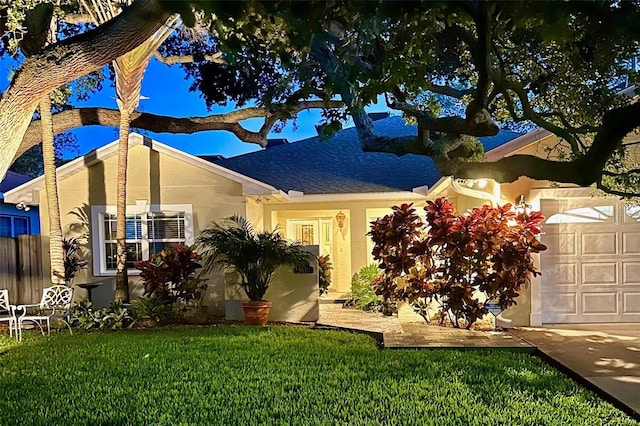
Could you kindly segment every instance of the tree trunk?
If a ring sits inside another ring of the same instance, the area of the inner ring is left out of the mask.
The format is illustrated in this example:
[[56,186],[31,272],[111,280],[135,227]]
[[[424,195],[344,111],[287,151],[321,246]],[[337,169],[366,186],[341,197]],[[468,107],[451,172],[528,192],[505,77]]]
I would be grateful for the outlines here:
[[75,36],[44,49],[42,53],[31,57],[25,60],[0,100],[0,181],[4,178],[9,167],[12,162],[35,110],[41,98],[59,86],[98,69],[144,42],[156,32],[171,14],[157,0],[137,0],[119,16],[89,32]]
[[54,139],[50,97],[47,95],[40,100],[40,110],[42,133],[42,144],[44,175],[47,198],[49,226],[49,243],[51,270],[51,279],[52,283],[57,284],[64,282],[65,271],[64,266],[63,243],[58,192],[55,158]]
[[116,213],[116,231],[117,253],[116,280],[115,301],[129,302],[129,295],[128,276],[126,264],[127,251],[126,244],[126,186],[127,178],[128,148],[130,113],[127,108],[121,108],[121,115],[119,133],[118,155],[117,178]]

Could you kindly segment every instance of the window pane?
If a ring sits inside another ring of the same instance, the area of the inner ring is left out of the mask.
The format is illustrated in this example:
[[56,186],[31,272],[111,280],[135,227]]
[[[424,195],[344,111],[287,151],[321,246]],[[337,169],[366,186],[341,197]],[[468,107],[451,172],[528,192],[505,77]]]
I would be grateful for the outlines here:
[[[140,239],[142,234],[142,221],[140,215],[126,215],[126,239]],[[116,240],[116,215],[105,213],[104,218],[105,240]]]
[[104,218],[105,240],[116,240],[116,216],[111,214],[105,213]]
[[140,239],[142,235],[142,221],[140,215],[127,215],[126,222],[126,239]]
[[149,253],[152,254],[157,254],[161,252],[163,250],[174,250],[179,243],[175,242],[150,242],[149,245]]
[[116,260],[116,243],[107,243],[105,247],[106,261],[106,268],[109,270],[115,270],[117,261]]
[[127,262],[126,260],[127,269],[131,269],[135,268],[134,262],[142,261],[142,247],[141,243],[127,243]]
[[14,220],[14,236],[22,235],[25,234],[29,234],[29,222],[27,218],[19,217],[15,217]]
[[11,218],[6,216],[0,216],[0,237],[10,237],[11,235]]
[[[134,262],[142,260],[142,250],[141,243],[127,243],[127,262],[126,260],[127,269],[134,269]],[[106,243],[105,247],[106,261],[106,266],[107,270],[116,270],[117,262],[117,247],[116,243]]]
[[314,231],[314,226],[306,224],[296,224],[295,233],[295,239],[304,245],[313,245],[315,240]]
[[152,239],[184,239],[184,212],[177,212],[175,213],[153,213],[148,216],[149,238]]

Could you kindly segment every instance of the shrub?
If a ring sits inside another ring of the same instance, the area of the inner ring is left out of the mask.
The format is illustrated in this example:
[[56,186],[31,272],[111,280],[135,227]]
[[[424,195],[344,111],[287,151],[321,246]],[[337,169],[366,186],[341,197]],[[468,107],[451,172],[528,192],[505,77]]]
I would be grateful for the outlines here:
[[[436,301],[440,306],[440,315],[443,320],[448,317],[455,328],[459,327],[461,319],[469,327],[488,312],[476,296],[477,292],[483,292],[488,299],[498,300],[503,310],[515,304],[521,288],[529,283],[531,274],[538,274],[530,254],[547,249],[537,240],[544,218],[540,212],[513,212],[509,204],[499,207],[482,206],[462,215],[456,214],[454,207],[444,196],[425,205],[426,223],[422,221],[410,203],[393,207],[393,213],[373,222],[369,233],[374,243],[373,254],[384,274],[376,284],[376,293],[390,299],[407,300],[415,307],[422,310],[430,301]],[[399,289],[396,281],[401,277],[407,284]]]
[[319,295],[321,296],[327,293],[332,281],[332,264],[330,261],[330,255],[321,255],[317,257],[319,269]]
[[157,254],[152,254],[148,260],[135,263],[135,267],[141,271],[140,276],[143,282],[145,296],[155,294],[157,298],[165,300],[170,304],[180,303],[200,305],[207,288],[206,281],[195,276],[196,271],[202,266],[198,263],[200,257],[194,250],[192,246],[178,244],[174,250],[164,250]]
[[77,273],[86,268],[89,262],[81,257],[81,239],[74,237],[69,238],[65,237],[62,242],[63,250],[63,258],[64,274],[60,274],[56,272],[57,276],[64,281],[66,285],[70,286]]
[[133,314],[125,304],[121,302],[113,302],[108,308],[94,309],[91,302],[84,300],[73,304],[69,313],[69,322],[70,326],[88,330],[90,329],[113,330],[126,328],[130,328],[134,322],[134,318]]
[[155,322],[159,322],[167,318],[171,315],[171,306],[164,300],[156,296],[154,292],[150,295],[144,296],[130,303],[130,307],[136,318],[149,318]]
[[357,274],[353,275],[351,282],[351,291],[346,296],[344,307],[351,307],[366,311],[378,311],[382,310],[382,304],[383,300],[381,296],[376,294],[372,286],[381,275],[380,271],[375,264],[363,267]]

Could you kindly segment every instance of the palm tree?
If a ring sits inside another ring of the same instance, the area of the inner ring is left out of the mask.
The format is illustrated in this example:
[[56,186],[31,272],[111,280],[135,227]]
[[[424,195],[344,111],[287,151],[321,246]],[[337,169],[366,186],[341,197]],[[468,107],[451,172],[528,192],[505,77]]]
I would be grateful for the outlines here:
[[39,106],[42,128],[42,141],[43,165],[48,212],[49,226],[49,245],[51,269],[51,279],[53,283],[60,283],[64,278],[65,273],[64,264],[64,254],[61,222],[59,200],[56,169],[52,114],[51,111],[51,100],[48,94],[40,100]]
[[314,256],[306,251],[300,243],[287,241],[277,230],[271,231],[256,232],[249,221],[245,218],[234,214],[219,223],[214,223],[200,234],[196,242],[202,256],[203,271],[208,272],[215,268],[233,268],[240,276],[240,284],[250,300],[255,302],[262,301],[273,274],[278,267],[286,265],[297,267],[307,267]]
[[[116,215],[116,241],[117,251],[115,300],[128,302],[129,298],[128,278],[126,264],[127,251],[126,246],[126,193],[129,127],[131,120],[131,115],[136,109],[139,104],[141,84],[146,68],[155,51],[168,37],[179,20],[178,16],[173,16],[168,19],[167,23],[145,42],[138,47],[113,61],[116,79],[116,95],[117,104],[121,114],[119,132],[117,174]],[[81,0],[82,4],[91,16],[95,23],[101,24],[119,14],[121,9],[115,6],[111,0],[92,0],[90,6],[87,0]]]

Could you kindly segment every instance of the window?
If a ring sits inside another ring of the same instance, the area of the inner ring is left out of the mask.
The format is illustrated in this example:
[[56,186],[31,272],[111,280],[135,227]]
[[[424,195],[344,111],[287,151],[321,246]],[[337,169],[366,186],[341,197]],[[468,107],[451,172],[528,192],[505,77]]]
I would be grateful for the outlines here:
[[17,237],[17,236],[30,233],[29,222],[29,218],[25,217],[14,216],[8,215],[0,215],[0,237]]
[[[127,265],[130,275],[138,272],[134,267],[135,262],[148,259],[151,254],[158,253],[163,250],[175,248],[178,243],[193,244],[193,229],[191,205],[138,205],[127,207],[126,225]],[[94,244],[94,270],[96,275],[114,275],[116,271],[117,257],[116,230],[116,218],[115,207],[109,206],[93,206],[92,211]]]
[[545,222],[547,224],[563,224],[586,223],[602,223],[607,221],[614,216],[614,205],[601,205],[603,206],[582,207],[564,210],[563,212],[551,215]]

